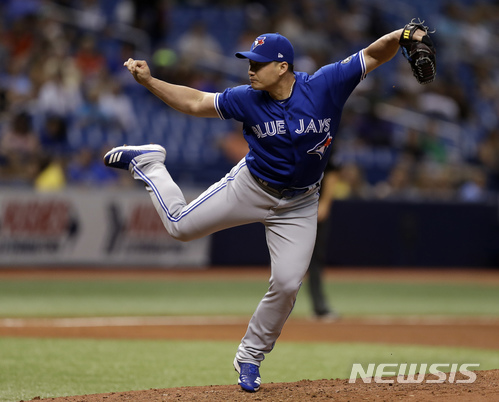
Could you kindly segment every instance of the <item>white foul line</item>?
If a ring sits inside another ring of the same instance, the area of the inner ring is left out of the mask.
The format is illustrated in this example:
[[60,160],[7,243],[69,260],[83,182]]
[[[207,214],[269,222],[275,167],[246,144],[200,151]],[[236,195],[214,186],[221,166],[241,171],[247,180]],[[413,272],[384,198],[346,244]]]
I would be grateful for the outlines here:
[[[160,326],[201,326],[248,325],[248,318],[232,316],[179,316],[157,317],[82,317],[60,318],[0,318],[0,328],[19,328],[42,327],[52,328],[119,327]],[[477,325],[494,326],[499,324],[499,317],[472,317],[432,316],[407,316],[403,317],[383,316],[370,316],[368,317],[349,317],[329,323],[322,323],[326,325],[339,325],[388,326],[394,325],[409,326],[422,325],[426,326]],[[310,325],[311,321],[306,319],[294,318],[289,321],[301,324]]]
[[180,316],[178,317],[88,317],[66,318],[8,318],[0,319],[0,327],[18,328],[35,327],[65,327],[69,328],[78,327],[119,327],[123,326],[127,327],[146,326],[171,326],[186,325],[193,326],[216,325],[230,325],[247,324],[247,320],[240,317],[229,317],[218,316],[214,317],[192,316]]

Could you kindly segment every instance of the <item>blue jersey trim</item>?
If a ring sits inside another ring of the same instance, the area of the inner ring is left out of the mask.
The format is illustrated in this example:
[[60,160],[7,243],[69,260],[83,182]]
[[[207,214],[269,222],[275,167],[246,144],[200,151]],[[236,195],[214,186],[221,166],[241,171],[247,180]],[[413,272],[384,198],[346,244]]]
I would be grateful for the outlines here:
[[359,53],[360,62],[361,64],[362,74],[360,80],[361,81],[366,78],[367,75],[366,70],[366,65],[364,55],[364,50],[361,50]]
[[166,214],[169,221],[173,222],[177,222],[187,215],[209,198],[227,186],[228,182],[234,180],[236,176],[245,165],[246,167],[246,162],[244,161],[239,165],[237,169],[232,176],[227,175],[221,182],[219,186],[216,187],[209,192],[205,194],[201,197],[197,199],[189,205],[189,208],[185,209],[180,215],[176,217],[171,214],[166,205],[158,189],[153,183],[141,170],[137,168],[136,162],[132,160],[132,164],[134,165],[134,170],[140,177],[145,183],[147,183],[154,193],[160,204],[162,208]]
[[222,113],[222,112],[219,105],[219,99],[220,93],[216,93],[215,95],[214,102],[214,106],[216,111],[218,115],[221,120],[226,120]]

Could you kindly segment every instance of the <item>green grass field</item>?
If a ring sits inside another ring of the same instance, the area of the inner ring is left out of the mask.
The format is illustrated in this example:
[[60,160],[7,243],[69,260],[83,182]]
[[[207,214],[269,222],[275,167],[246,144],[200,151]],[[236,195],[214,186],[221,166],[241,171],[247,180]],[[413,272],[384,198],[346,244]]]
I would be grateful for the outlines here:
[[[128,340],[50,339],[0,337],[0,401],[16,401],[37,397],[47,397],[182,386],[232,384],[237,379],[231,365],[238,342],[218,342],[156,340],[152,341]],[[180,280],[100,280],[44,280],[38,281],[4,280],[0,281],[0,317],[148,316],[165,315],[229,315],[250,316],[268,287],[265,280],[184,281]],[[303,379],[348,378],[353,362],[427,362],[480,363],[480,370],[499,368],[499,350],[481,350],[470,348],[387,345],[358,343],[340,344],[278,342],[276,348],[267,358],[261,372],[264,382],[294,381]],[[327,291],[336,308],[346,316],[391,315],[434,315],[499,317],[499,285],[493,284],[459,283],[392,283],[343,281],[327,283]],[[293,316],[306,316],[310,312],[306,284],[300,293]]]
[[[265,280],[241,281],[232,280],[214,281],[173,280],[169,281],[146,280],[120,281],[100,280],[49,280],[37,281],[3,280],[0,284],[0,317],[58,317],[91,316],[144,316],[167,315],[251,315],[269,285]],[[327,282],[326,290],[335,306],[345,316],[380,315],[418,315],[499,316],[499,299],[498,284],[466,284],[419,283]],[[310,311],[307,284],[300,291],[293,316],[307,316]]]
[[[237,343],[232,342],[103,340],[35,339],[0,338],[0,348],[2,352],[0,385],[1,401],[15,401],[31,399],[37,396],[49,397],[185,386],[233,384],[237,377],[232,367],[232,362]],[[285,382],[305,379],[348,378],[352,364],[356,362],[384,362],[439,363],[443,362],[464,363],[479,363],[482,370],[499,367],[499,351],[494,351],[454,348],[357,344],[299,343],[280,342],[262,365],[261,374],[265,382]]]

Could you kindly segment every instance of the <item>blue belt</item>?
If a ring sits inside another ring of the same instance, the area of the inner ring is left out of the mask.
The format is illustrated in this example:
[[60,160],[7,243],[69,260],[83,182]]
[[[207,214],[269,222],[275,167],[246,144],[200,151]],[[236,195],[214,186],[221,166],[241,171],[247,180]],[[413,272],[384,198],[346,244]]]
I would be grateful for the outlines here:
[[278,198],[286,198],[284,199],[292,198],[298,195],[306,193],[316,189],[319,187],[319,183],[315,183],[315,184],[307,187],[301,188],[295,188],[291,187],[291,188],[280,187],[270,183],[260,178],[253,174],[252,175],[253,177],[264,191]]

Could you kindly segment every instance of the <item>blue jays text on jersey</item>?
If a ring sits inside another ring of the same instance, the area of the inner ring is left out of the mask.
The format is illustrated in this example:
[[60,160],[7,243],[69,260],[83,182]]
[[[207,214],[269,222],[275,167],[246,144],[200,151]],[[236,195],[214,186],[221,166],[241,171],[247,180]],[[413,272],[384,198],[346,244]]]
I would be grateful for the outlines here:
[[221,119],[233,118],[243,123],[243,133],[250,149],[246,157],[247,165],[251,173],[264,180],[277,186],[295,188],[307,187],[319,181],[327,164],[331,143],[338,129],[344,104],[354,89],[366,74],[363,50],[342,61],[324,66],[312,75],[300,72],[294,72],[296,81],[291,96],[287,99],[279,101],[272,99],[268,92],[252,89],[249,84],[227,89],[222,93],[217,93],[215,97],[215,107]]
[[[264,122],[264,129],[263,131],[259,124],[251,127],[257,138],[263,138],[269,135],[272,136],[278,134],[286,134],[286,122],[283,120],[276,121]],[[314,119],[311,119],[309,123],[305,124],[304,119],[299,120],[300,124],[300,128],[294,131],[298,134],[313,132],[315,133],[324,131],[329,132],[330,128],[330,124],[331,118],[327,118],[329,119],[319,120],[317,125]]]

